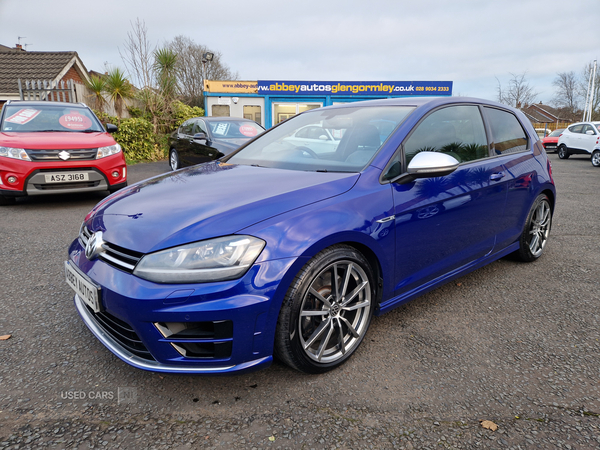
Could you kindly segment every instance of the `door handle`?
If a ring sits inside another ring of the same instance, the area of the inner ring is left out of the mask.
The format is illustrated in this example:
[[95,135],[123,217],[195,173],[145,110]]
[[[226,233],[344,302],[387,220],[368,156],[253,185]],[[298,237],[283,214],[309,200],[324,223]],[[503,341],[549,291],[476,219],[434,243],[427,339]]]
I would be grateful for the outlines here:
[[497,173],[493,173],[490,177],[490,180],[494,181],[502,179],[505,175],[505,173],[503,172],[495,172]]

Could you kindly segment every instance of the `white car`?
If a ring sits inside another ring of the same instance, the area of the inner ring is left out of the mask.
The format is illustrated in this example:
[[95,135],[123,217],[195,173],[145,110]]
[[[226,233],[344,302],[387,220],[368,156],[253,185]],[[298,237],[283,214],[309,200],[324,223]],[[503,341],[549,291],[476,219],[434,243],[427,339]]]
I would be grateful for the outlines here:
[[317,154],[335,152],[340,141],[341,136],[335,136],[335,130],[331,131],[320,126],[311,125],[299,129],[296,133],[289,137],[284,138],[283,141],[290,143],[298,147],[305,147]]
[[580,122],[572,125],[565,129],[558,139],[557,148],[558,146],[558,155],[560,159],[568,159],[571,154],[578,154],[591,155],[595,147],[600,144],[600,122]]
[[596,145],[594,149],[593,150],[591,158],[591,162],[594,167],[600,167],[600,145]]

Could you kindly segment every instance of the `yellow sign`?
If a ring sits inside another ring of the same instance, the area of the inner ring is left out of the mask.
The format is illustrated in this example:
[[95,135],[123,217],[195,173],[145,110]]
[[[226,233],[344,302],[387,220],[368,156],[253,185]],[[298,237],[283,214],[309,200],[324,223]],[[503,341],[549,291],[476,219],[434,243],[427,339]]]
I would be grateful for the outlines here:
[[258,81],[218,81],[204,80],[204,91],[212,93],[239,93],[254,94],[258,93]]

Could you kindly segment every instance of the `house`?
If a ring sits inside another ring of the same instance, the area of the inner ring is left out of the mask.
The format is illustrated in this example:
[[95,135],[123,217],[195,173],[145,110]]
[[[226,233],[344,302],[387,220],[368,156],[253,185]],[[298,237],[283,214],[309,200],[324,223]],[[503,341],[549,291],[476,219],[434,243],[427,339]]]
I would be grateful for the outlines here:
[[[66,52],[50,52],[26,51],[18,44],[14,49],[0,44],[0,107],[8,100],[16,100],[20,99],[18,80],[46,80],[54,82],[73,80],[76,87],[83,87],[85,81],[89,81],[89,75],[83,63],[76,52],[72,51]],[[84,89],[76,89],[77,93],[83,93]],[[77,101],[84,101],[83,97]]]
[[532,104],[522,109],[522,112],[529,118],[532,123],[545,124],[553,124],[568,123],[573,121],[572,114],[565,114],[564,111],[545,105],[541,102],[537,104]]

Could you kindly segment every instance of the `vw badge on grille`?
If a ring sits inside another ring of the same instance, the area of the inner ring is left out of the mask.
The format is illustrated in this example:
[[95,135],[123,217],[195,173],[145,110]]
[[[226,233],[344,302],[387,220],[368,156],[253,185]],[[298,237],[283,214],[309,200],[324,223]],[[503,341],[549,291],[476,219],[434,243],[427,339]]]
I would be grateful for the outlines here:
[[59,151],[58,156],[59,158],[66,161],[66,160],[70,159],[71,156],[70,153],[64,150],[60,152]]
[[103,251],[102,246],[104,242],[102,238],[102,231],[97,231],[90,237],[86,245],[85,250],[85,254],[88,260],[91,260],[99,255]]

